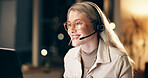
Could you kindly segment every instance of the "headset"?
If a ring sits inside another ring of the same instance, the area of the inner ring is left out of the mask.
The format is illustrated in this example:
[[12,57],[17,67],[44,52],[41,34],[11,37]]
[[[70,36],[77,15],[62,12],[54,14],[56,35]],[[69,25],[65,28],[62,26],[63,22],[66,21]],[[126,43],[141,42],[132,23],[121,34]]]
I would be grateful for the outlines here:
[[95,32],[91,33],[91,34],[84,37],[82,37],[78,40],[81,40],[91,36],[92,35],[96,33],[102,33],[100,32],[104,31],[104,25],[101,19],[100,15],[98,11],[94,6],[95,5],[93,5],[89,3],[86,3],[89,5],[94,9],[97,14],[97,20],[92,22],[94,23],[94,28]]

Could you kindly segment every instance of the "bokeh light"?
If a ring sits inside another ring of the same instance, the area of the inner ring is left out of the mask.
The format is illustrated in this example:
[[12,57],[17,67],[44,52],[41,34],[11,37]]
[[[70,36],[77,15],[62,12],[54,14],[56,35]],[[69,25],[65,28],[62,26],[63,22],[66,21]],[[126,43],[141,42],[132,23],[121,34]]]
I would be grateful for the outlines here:
[[111,22],[110,25],[111,29],[115,29],[116,26],[115,23]]
[[42,49],[41,52],[42,56],[46,56],[48,53],[46,49]]
[[58,34],[58,39],[61,40],[65,39],[64,38],[64,35],[61,33]]

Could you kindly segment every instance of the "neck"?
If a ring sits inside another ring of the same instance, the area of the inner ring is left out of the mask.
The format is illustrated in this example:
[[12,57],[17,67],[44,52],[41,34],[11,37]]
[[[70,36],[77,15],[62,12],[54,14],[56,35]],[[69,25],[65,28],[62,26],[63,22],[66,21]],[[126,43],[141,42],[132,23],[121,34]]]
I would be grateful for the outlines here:
[[97,48],[98,44],[98,39],[96,38],[94,38],[90,40],[86,43],[81,45],[81,48],[85,53],[90,54],[92,51],[93,53],[93,49],[94,50]]

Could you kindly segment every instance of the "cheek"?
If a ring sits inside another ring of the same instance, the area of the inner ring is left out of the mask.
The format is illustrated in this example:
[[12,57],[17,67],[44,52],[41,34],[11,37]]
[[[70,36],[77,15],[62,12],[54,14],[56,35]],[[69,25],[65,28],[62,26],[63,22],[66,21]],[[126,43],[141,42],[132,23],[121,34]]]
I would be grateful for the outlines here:
[[81,28],[81,32],[87,34],[87,35],[93,32],[94,32],[94,30],[93,26],[86,26],[88,25],[85,26]]

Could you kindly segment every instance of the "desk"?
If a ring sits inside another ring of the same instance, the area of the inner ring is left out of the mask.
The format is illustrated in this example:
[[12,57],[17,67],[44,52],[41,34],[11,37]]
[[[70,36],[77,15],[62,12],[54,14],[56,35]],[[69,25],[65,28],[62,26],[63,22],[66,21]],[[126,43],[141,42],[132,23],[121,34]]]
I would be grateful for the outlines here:
[[23,74],[23,77],[26,78],[62,78],[62,71],[63,73],[62,69],[58,68],[46,68],[42,67],[40,68],[35,68],[27,70],[22,70]]

